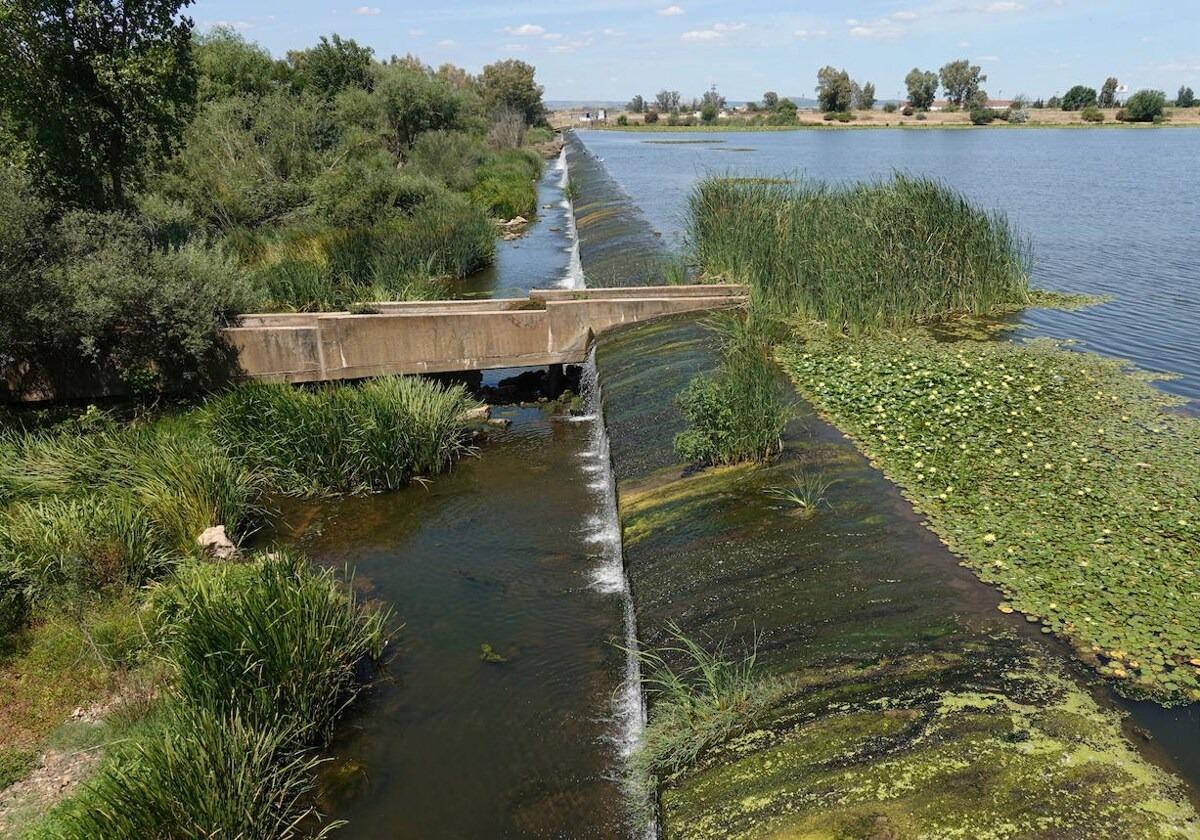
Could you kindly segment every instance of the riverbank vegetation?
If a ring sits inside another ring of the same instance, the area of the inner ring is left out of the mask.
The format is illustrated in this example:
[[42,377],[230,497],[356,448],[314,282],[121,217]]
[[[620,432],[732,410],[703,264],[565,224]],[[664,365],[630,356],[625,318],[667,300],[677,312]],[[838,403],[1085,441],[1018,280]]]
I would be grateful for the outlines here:
[[[545,131],[528,132],[545,120],[533,66],[517,61],[491,63],[477,77],[449,64],[435,69],[410,56],[377,61],[370,49],[336,36],[278,59],[226,27],[198,36],[176,2],[133,10],[111,0],[92,11],[41,15],[32,4],[16,4],[0,30],[0,284],[7,305],[0,317],[0,375],[11,392],[50,392],[85,371],[102,386],[141,393],[200,387],[220,380],[232,364],[218,338],[218,328],[242,311],[335,309],[370,300],[425,298],[451,293],[454,281],[492,262],[497,220],[534,216],[542,155],[530,144],[551,142]],[[103,23],[112,15],[128,22],[120,33]]]
[[[86,728],[86,755],[106,754],[95,781],[52,818],[45,836],[122,837],[171,829],[183,837],[202,825],[219,826],[238,836],[292,836],[311,815],[312,772],[330,724],[360,688],[384,640],[384,618],[362,610],[330,574],[312,569],[301,557],[266,554],[243,558],[237,548],[270,518],[269,501],[273,495],[327,495],[391,489],[446,469],[466,451],[466,412],[476,404],[462,389],[412,377],[306,391],[282,385],[250,385],[232,389],[191,410],[121,422],[93,413],[47,430],[5,433],[0,440],[0,685],[10,699],[0,712],[0,763],[6,786],[27,775],[40,753],[67,762],[56,746],[71,728]],[[19,790],[0,809],[0,829],[22,803]],[[96,769],[93,760],[65,774],[72,785]],[[200,546],[196,538],[215,525],[222,529],[212,546]],[[48,802],[32,802],[22,814],[36,817]],[[71,724],[71,710],[90,722]]]
[[936,532],[982,579],[999,587],[1007,598],[1001,610],[1016,612],[1073,642],[1080,656],[1130,693],[1169,702],[1200,699],[1200,653],[1189,630],[1200,621],[1190,594],[1191,559],[1200,547],[1197,514],[1200,423],[1172,410],[1177,403],[1118,362],[1040,342],[953,340],[954,330],[925,330],[967,317],[996,316],[1041,299],[1028,288],[1029,249],[1002,217],[979,210],[942,185],[897,176],[890,182],[839,189],[711,179],[695,188],[690,235],[697,259],[708,275],[751,285],[753,312],[787,325],[787,334],[776,340],[777,355],[805,398],[843,430],[906,492]]

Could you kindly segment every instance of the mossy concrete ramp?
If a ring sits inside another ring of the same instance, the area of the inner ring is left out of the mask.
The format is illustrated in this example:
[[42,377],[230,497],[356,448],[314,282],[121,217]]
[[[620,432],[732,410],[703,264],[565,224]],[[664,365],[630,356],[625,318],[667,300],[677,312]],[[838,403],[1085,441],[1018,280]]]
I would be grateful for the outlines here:
[[236,350],[241,371],[244,377],[296,383],[364,378],[373,376],[540,366],[584,361],[593,337],[611,328],[680,313],[732,307],[745,303],[745,288],[734,285],[669,286],[573,290],[533,290],[527,298],[485,300],[381,303],[370,306],[370,315],[346,312],[257,314],[243,316],[236,325],[223,330],[226,341]]

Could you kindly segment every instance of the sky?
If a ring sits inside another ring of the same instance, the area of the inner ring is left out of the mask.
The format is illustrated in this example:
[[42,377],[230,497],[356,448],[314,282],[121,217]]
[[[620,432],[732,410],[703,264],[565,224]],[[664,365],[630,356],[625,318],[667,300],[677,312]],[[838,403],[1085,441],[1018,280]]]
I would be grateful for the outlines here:
[[910,68],[937,69],[950,60],[967,57],[989,76],[984,86],[992,98],[1047,97],[1081,83],[1098,88],[1108,75],[1133,89],[1157,88],[1173,96],[1182,83],[1200,90],[1200,0],[812,0],[808,2],[710,0],[532,0],[525,2],[484,0],[197,0],[188,11],[201,31],[218,24],[231,25],[278,56],[334,32],[372,47],[379,58],[412,53],[434,66],[448,61],[475,72],[496,59],[518,58],[534,65],[548,100],[627,100],[636,93],[650,98],[662,88],[680,90],[687,100],[714,85],[731,101],[757,99],[768,89],[783,95],[812,96],[817,69],[827,64],[846,69],[859,83],[873,82],[881,99],[900,97]]

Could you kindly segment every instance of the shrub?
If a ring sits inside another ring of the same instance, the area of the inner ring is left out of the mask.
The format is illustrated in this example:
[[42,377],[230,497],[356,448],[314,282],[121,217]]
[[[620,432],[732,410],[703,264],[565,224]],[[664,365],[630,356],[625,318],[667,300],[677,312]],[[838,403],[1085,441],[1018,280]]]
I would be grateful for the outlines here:
[[684,461],[710,464],[730,464],[744,461],[769,459],[781,450],[781,437],[788,415],[765,342],[752,335],[744,322],[737,321],[724,338],[722,362],[715,374],[694,378],[677,399],[688,428],[675,437],[675,450]]
[[491,125],[488,132],[488,144],[490,148],[498,150],[510,150],[519,148],[522,143],[527,124],[520,111],[510,108],[503,108],[498,112]]
[[772,126],[783,126],[794,125],[796,121],[796,112],[792,111],[780,111],[769,115],[765,118],[765,124]]
[[1123,122],[1128,120],[1128,115],[1126,111],[1122,108],[1117,111],[1114,118],[1119,122]]
[[366,161],[353,160],[324,174],[315,180],[312,185],[315,207],[324,221],[337,226],[357,226],[377,223],[396,213],[408,213],[442,193],[443,189],[438,183],[423,174],[397,169],[388,155],[383,158]]
[[1024,124],[1028,122],[1029,118],[1029,114],[1027,109],[1018,107],[1010,107],[1007,111],[1004,117],[1010,124]]
[[904,116],[913,116],[915,110],[909,105],[905,105],[901,113]]
[[997,119],[999,115],[994,109],[986,108],[972,108],[969,115],[973,125],[985,125],[989,124]]
[[659,115],[657,111],[647,111],[644,116],[644,122],[647,124],[656,124],[659,120]]
[[462,386],[449,387],[416,377],[393,377],[374,380],[357,387],[325,387],[308,390],[262,383],[242,385],[214,399],[205,410],[213,436],[235,461],[267,475],[271,484],[285,495],[317,496],[335,493],[356,493],[399,488],[418,476],[432,475],[447,469],[457,457],[467,453],[464,413],[476,404]]
[[898,109],[897,104],[893,102],[889,102],[882,105],[882,110],[886,113],[890,114],[895,113]]
[[1002,217],[973,207],[964,197],[938,182],[898,175],[889,180],[838,188],[802,183],[770,183],[709,178],[696,185],[689,203],[688,239],[701,266],[712,275],[751,285],[760,302],[776,312],[824,321],[834,330],[855,330],[936,320],[963,314],[983,314],[1029,301],[1029,248]]
[[408,158],[410,165],[426,175],[440,181],[453,191],[468,191],[476,179],[476,171],[487,155],[483,144],[475,137],[462,131],[431,131],[419,135],[410,150]]
[[823,120],[827,122],[831,122],[837,118],[837,112],[829,111],[824,113]]
[[547,126],[535,126],[527,129],[524,138],[524,145],[529,146],[534,146],[552,143],[555,139],[555,131]]
[[925,112],[918,112],[914,118],[918,121],[926,121],[928,117]]
[[535,180],[540,172],[541,160],[537,154],[529,150],[515,150],[490,156],[478,170],[476,180],[471,190],[472,199],[491,214],[500,218],[509,219],[518,216],[532,217],[536,213],[537,201]]
[[629,121],[627,116],[623,114],[618,116],[616,123],[619,126],[629,126]]
[[1094,106],[1087,106],[1082,109],[1080,114],[1082,121],[1093,123],[1104,123],[1104,116],[1100,109]]
[[1133,122],[1153,122],[1157,116],[1161,121],[1166,103],[1166,96],[1162,91],[1146,90],[1140,90],[1126,100],[1123,110],[1125,115],[1124,119]]

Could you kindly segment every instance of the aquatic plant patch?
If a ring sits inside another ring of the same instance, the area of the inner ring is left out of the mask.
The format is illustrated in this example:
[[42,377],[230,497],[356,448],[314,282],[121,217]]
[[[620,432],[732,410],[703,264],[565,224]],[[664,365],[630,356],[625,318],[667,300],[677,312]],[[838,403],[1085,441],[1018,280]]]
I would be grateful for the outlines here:
[[937,341],[921,332],[843,338],[813,327],[779,350],[779,357],[803,396],[858,444],[861,450],[901,488],[944,542],[985,581],[995,585],[1006,595],[1000,610],[1017,613],[1072,641],[1081,658],[1120,683],[1122,691],[1166,702],[1200,699],[1200,421],[1175,410],[1179,402],[1119,361],[1067,350],[1045,339],[1028,343]]

